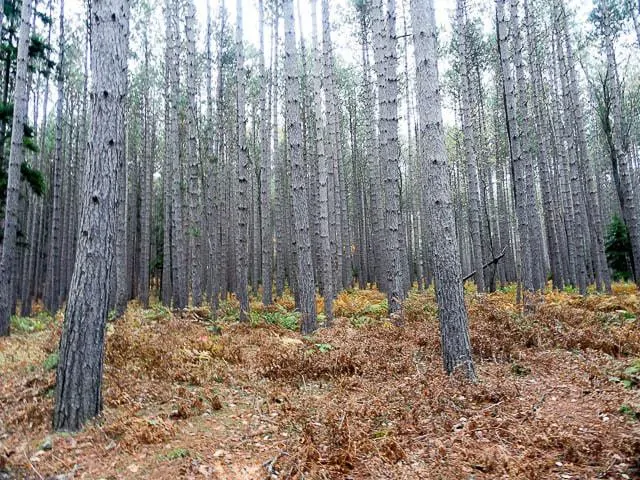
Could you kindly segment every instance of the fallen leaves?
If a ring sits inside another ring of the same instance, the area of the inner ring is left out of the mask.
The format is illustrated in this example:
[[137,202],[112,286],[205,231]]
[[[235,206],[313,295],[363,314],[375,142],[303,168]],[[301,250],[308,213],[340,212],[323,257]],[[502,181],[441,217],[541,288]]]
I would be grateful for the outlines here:
[[[49,431],[54,373],[43,368],[45,359],[54,351],[59,337],[60,317],[43,331],[0,340],[0,399],[0,470],[8,468],[17,475],[33,476],[31,457],[43,476],[76,470],[87,478],[219,478],[383,478],[621,478],[638,476],[634,462],[640,454],[640,398],[633,358],[640,355],[640,330],[637,291],[617,284],[613,294],[584,297],[555,291],[537,299],[526,314],[513,302],[513,291],[468,297],[471,336],[480,382],[474,385],[442,373],[434,291],[413,292],[403,305],[404,327],[387,320],[385,296],[376,290],[343,291],[334,302],[335,323],[308,338],[271,323],[236,324],[237,301],[233,296],[221,303],[215,324],[207,307],[174,312],[157,305],[146,311],[133,302],[121,320],[111,326],[106,353],[103,416],[75,437],[52,436],[51,450],[37,450]],[[257,312],[291,312],[294,298],[288,293],[273,307],[251,302]]]

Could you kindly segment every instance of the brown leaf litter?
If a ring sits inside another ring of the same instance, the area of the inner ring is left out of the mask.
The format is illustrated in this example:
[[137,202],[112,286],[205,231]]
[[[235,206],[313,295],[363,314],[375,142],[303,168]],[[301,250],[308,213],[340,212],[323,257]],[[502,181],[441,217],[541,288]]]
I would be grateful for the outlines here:
[[[155,479],[263,479],[267,478],[328,479],[455,479],[524,478],[535,479],[640,478],[640,395],[637,384],[623,385],[620,374],[640,357],[640,309],[636,290],[619,284],[613,296],[593,295],[584,298],[566,293],[551,292],[535,303],[535,312],[522,313],[509,292],[468,296],[472,341],[479,379],[477,385],[442,373],[434,292],[412,293],[403,306],[404,324],[400,327],[386,319],[380,292],[353,290],[336,299],[336,323],[307,338],[254,316],[253,323],[219,322],[214,329],[208,308],[171,312],[157,305],[147,311],[132,302],[123,318],[108,326],[104,386],[104,414],[78,435],[50,433],[55,373],[41,366],[50,353],[55,351],[60,332],[60,319],[41,332],[16,334],[0,341],[0,473],[0,478],[18,478]],[[263,312],[289,311],[294,307],[288,297]],[[225,319],[233,318],[233,303],[223,304]]]

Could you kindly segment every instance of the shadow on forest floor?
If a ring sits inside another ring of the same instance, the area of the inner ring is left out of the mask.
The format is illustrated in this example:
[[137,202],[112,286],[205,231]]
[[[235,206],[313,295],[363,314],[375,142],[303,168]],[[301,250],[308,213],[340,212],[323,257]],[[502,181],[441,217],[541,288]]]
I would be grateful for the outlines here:
[[49,320],[44,313],[31,319],[14,319],[14,336],[0,341],[0,470],[0,478],[96,478],[201,478],[238,479],[293,478],[633,478],[639,474],[640,435],[640,301],[635,287],[619,284],[613,296],[593,295],[586,297],[556,291],[535,299],[532,313],[522,314],[511,290],[480,296],[468,293],[472,342],[480,383],[472,384],[443,375],[434,294],[413,292],[403,306],[404,327],[388,321],[384,296],[373,290],[342,292],[335,302],[336,322],[310,337],[302,337],[295,331],[297,318],[289,295],[270,308],[253,301],[250,323],[238,324],[235,300],[224,301],[215,318],[206,307],[174,313],[157,304],[145,311],[133,301],[122,318],[108,325],[104,388],[104,415],[78,435],[50,433],[57,345],[61,328],[61,315]]

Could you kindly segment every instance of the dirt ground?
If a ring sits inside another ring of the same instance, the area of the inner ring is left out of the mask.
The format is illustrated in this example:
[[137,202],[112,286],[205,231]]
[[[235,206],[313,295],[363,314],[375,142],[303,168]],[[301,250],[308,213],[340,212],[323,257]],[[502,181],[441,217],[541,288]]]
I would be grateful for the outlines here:
[[214,315],[206,308],[172,312],[157,304],[146,310],[132,302],[123,318],[108,325],[105,367],[103,416],[75,435],[50,432],[57,348],[62,319],[41,313],[32,319],[15,319],[13,336],[0,339],[0,479],[287,479],[487,479],[491,478],[568,479],[640,479],[640,300],[634,286],[619,284],[611,296],[552,292],[531,300],[531,309],[523,314],[511,289],[487,295],[468,294],[472,341],[479,381],[475,384],[443,374],[440,357],[437,312],[432,292],[413,292],[404,305],[402,326],[387,320],[384,296],[372,289],[341,293],[335,303],[336,319],[332,327],[320,329],[313,337],[302,337],[294,331],[296,318],[289,295],[267,309],[254,300],[250,324],[236,323],[237,305],[231,298]]

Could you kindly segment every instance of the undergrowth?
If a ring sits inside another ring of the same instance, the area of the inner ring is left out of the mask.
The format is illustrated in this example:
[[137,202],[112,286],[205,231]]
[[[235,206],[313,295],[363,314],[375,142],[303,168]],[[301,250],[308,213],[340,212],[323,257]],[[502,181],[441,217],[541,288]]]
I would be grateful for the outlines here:
[[[340,293],[334,301],[334,325],[304,337],[297,333],[299,317],[290,291],[268,306],[252,297],[250,322],[238,323],[238,301],[233,295],[221,301],[215,313],[207,306],[176,312],[155,303],[147,310],[132,302],[123,316],[108,326],[104,373],[104,415],[75,438],[66,451],[57,440],[53,452],[40,454],[37,467],[45,478],[67,468],[72,451],[81,456],[77,463],[102,462],[94,471],[96,478],[119,475],[126,467],[122,457],[155,459],[145,464],[150,473],[162,463],[167,470],[156,478],[199,477],[205,460],[213,463],[211,452],[220,450],[219,443],[260,465],[267,450],[269,469],[280,478],[479,478],[582,478],[635,476],[631,461],[640,455],[640,437],[636,435],[640,410],[640,307],[636,290],[616,283],[613,294],[582,297],[570,292],[551,292],[534,300],[528,312],[514,302],[514,288],[477,296],[469,286],[467,298],[472,346],[480,380],[476,385],[444,374],[441,362],[437,309],[433,289],[411,292],[402,307],[402,327],[389,320],[385,295],[375,290],[354,290]],[[0,373],[3,377],[0,424],[6,425],[5,451],[39,443],[50,425],[61,321],[41,319],[14,320],[24,334],[7,340],[0,350]],[[0,450],[0,461],[29,472],[31,454],[7,456]],[[242,418],[239,403],[245,401],[248,414]]]
[[53,321],[53,317],[47,311],[42,311],[31,317],[11,316],[11,330],[16,333],[31,333],[45,330],[50,326]]

